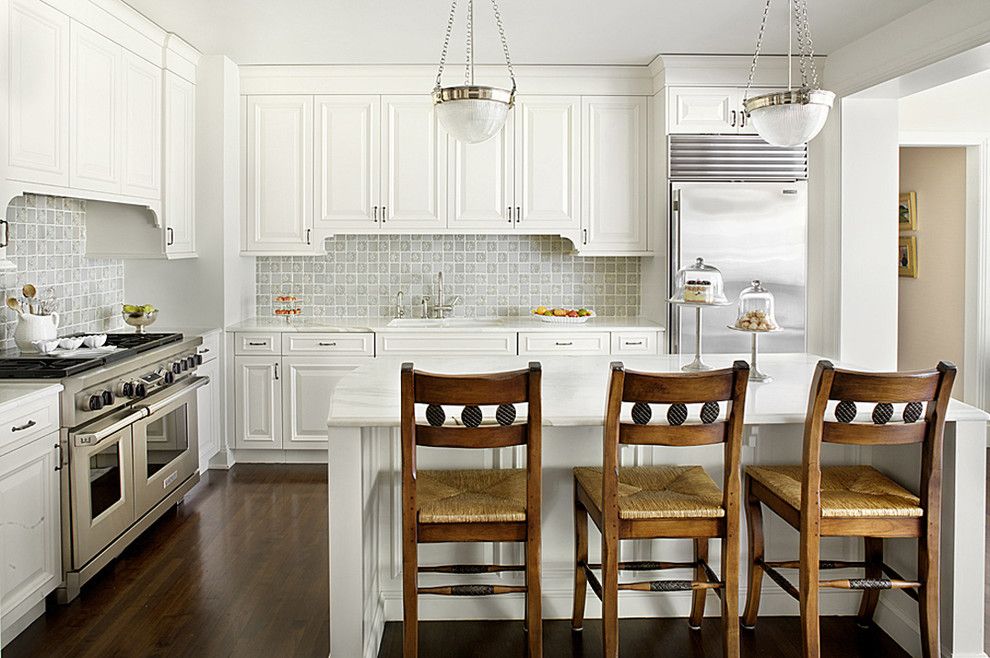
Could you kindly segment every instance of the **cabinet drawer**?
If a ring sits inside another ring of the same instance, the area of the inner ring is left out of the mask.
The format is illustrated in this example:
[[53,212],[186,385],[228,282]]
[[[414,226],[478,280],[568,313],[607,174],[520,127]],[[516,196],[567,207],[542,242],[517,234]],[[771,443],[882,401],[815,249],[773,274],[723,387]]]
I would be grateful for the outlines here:
[[416,355],[439,356],[472,355],[516,355],[516,334],[487,332],[465,333],[430,332],[377,333],[377,355]]
[[658,349],[659,341],[657,332],[613,332],[611,342],[611,354],[618,355],[648,354],[651,355],[658,354]]
[[351,356],[374,356],[374,334],[368,333],[284,333],[282,337],[282,354],[287,356],[311,354],[316,355],[324,355],[337,354]]
[[584,355],[608,355],[610,347],[610,334],[606,332],[520,332],[519,336],[519,355],[542,355],[561,354]]
[[23,445],[37,438],[59,430],[59,419],[58,394],[43,397],[43,398],[30,401],[14,410],[0,416],[0,455],[10,450]]
[[276,355],[280,354],[281,344],[279,333],[262,333],[258,332],[248,333],[242,333],[238,332],[235,336],[235,355]]
[[222,332],[216,331],[202,337],[204,342],[199,346],[197,351],[203,358],[204,364],[219,357],[221,349],[221,340]]

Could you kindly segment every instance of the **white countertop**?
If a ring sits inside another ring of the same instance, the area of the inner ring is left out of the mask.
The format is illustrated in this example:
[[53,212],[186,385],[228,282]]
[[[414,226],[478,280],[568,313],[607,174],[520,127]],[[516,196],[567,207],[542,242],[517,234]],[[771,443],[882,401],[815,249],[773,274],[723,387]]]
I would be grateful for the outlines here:
[[[345,376],[335,388],[327,425],[346,427],[398,426],[400,410],[400,370],[402,362],[412,360],[418,370],[448,373],[487,372],[521,369],[534,360],[542,363],[543,421],[547,426],[602,426],[610,362],[622,361],[628,369],[650,372],[673,372],[692,360],[692,355],[626,357],[606,356],[584,357],[526,357],[410,358],[381,357]],[[749,383],[745,418],[747,425],[804,423],[810,385],[815,367],[821,356],[801,354],[768,354],[760,356],[760,370],[775,378],[771,383]],[[990,416],[977,408],[952,400],[946,420],[953,421],[987,421]],[[737,359],[748,360],[748,355],[723,355],[705,355],[705,361],[715,367],[728,367]],[[835,362],[838,367],[855,367]]]
[[38,382],[0,382],[0,415],[14,410],[21,405],[35,399],[59,393],[63,390],[63,386],[56,381],[50,382],[36,381]]
[[[256,331],[328,333],[357,332],[363,333],[404,332],[500,332],[541,331],[549,332],[570,331],[664,331],[659,323],[639,317],[594,317],[582,324],[558,324],[539,321],[533,316],[502,318],[496,323],[482,325],[440,326],[387,326],[393,318],[315,318],[299,317],[288,320],[272,317],[252,318],[227,327],[228,332],[247,332]],[[456,321],[466,318],[452,318]]]

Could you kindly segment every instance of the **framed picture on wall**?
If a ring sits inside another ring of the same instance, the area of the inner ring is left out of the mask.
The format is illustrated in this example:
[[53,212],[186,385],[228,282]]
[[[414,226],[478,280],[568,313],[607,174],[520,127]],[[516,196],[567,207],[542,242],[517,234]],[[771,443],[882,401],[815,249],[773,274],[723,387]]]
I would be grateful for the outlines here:
[[914,278],[918,278],[917,243],[917,235],[900,236],[898,247],[898,270],[899,276]]
[[918,229],[917,204],[916,192],[912,191],[900,194],[899,199],[899,209],[898,226],[900,231],[913,231]]

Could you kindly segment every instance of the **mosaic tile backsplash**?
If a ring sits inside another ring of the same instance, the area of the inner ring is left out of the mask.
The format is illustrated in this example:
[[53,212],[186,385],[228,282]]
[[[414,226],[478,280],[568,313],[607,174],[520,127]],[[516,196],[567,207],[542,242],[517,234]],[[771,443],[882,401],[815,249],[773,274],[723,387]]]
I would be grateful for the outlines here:
[[[111,259],[90,259],[85,256],[85,202],[81,200],[46,196],[24,195],[13,200],[7,209],[6,218],[10,222],[11,240],[8,256],[17,269],[0,271],[0,282],[4,297],[21,297],[21,289],[25,283],[35,284],[39,296],[51,293],[57,301],[56,310],[60,316],[59,336],[75,332],[105,331],[124,327],[119,311],[124,295],[124,266],[122,261]],[[0,349],[14,348],[13,335],[17,321],[16,313],[4,307],[0,311]]]
[[574,254],[568,241],[557,236],[394,235],[390,236],[341,236],[328,240],[326,256],[262,257],[257,258],[257,316],[272,316],[274,295],[289,293],[301,296],[304,317],[394,317],[396,292],[404,292],[407,317],[420,317],[419,299],[434,295],[436,272],[443,271],[446,299],[461,296],[454,317],[505,317],[526,315],[537,305],[588,307],[603,316],[638,316],[640,300],[640,259],[636,257],[584,257]]

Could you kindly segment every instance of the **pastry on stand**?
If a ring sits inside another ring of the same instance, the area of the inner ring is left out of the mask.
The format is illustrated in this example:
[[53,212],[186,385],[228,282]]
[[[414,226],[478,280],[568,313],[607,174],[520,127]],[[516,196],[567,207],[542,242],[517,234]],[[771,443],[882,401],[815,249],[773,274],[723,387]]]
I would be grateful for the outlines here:
[[682,268],[677,272],[674,295],[669,299],[669,303],[680,306],[694,308],[696,312],[695,355],[692,362],[682,367],[683,371],[701,371],[713,369],[702,361],[702,312],[704,308],[730,306],[731,302],[725,297],[721,272],[715,267],[705,264],[703,258],[697,258],[692,265]]
[[757,364],[758,348],[758,339],[761,334],[773,333],[782,331],[776,320],[774,313],[774,296],[762,286],[760,280],[753,280],[750,287],[743,290],[740,294],[737,319],[734,324],[727,326],[732,330],[752,334],[750,373],[749,380],[756,382],[771,382],[773,378],[759,371]]

